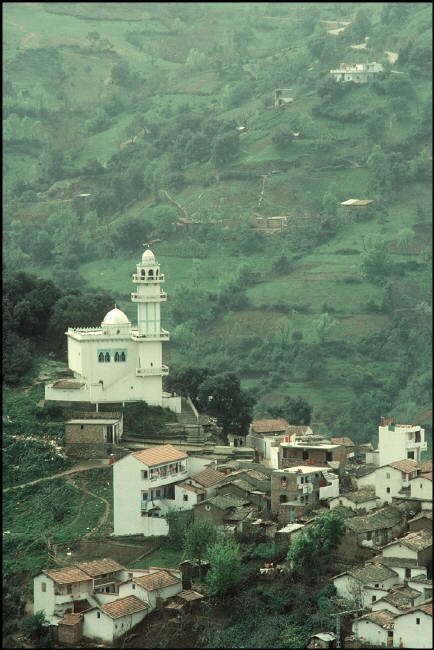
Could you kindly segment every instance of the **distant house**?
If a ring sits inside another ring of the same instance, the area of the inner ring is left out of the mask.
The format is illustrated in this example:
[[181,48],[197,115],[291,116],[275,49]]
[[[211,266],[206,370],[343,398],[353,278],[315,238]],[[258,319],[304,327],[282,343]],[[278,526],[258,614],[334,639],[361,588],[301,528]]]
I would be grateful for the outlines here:
[[432,510],[432,470],[428,472],[421,472],[417,477],[413,476],[410,480],[410,495],[411,497],[422,501],[422,510]]
[[261,230],[282,232],[288,225],[288,215],[281,215],[270,217],[264,217],[259,215],[255,215],[254,227]]
[[375,201],[368,199],[354,199],[352,198],[347,200],[340,203],[341,206],[348,208],[361,207],[365,207],[372,204]]
[[400,538],[390,542],[382,549],[382,553],[383,557],[401,557],[416,560],[419,566],[426,566],[432,559],[432,531],[426,530],[419,530],[419,531],[407,534]]
[[419,591],[411,588],[406,585],[400,585],[389,589],[388,594],[382,597],[378,600],[372,603],[372,611],[378,611],[384,609],[388,610],[393,614],[400,614],[412,607],[420,602],[423,602],[423,597]]
[[249,433],[246,438],[246,442],[247,446],[256,449],[261,457],[270,461],[271,467],[278,468],[278,455],[279,441],[289,439],[289,423],[281,417],[275,419],[262,419],[253,421],[250,426]]
[[417,605],[399,615],[395,616],[394,621],[394,645],[397,647],[412,648],[433,648],[432,618],[432,600],[426,603]]
[[374,647],[389,646],[393,646],[394,630],[394,615],[389,611],[384,609],[379,611],[372,611],[355,620],[352,625],[352,630],[354,635],[357,640],[362,641]]
[[206,490],[202,488],[197,487],[188,480],[175,485],[175,492],[174,507],[180,510],[189,510],[206,498]]
[[432,530],[432,511],[424,510],[419,514],[414,517],[408,521],[409,532],[416,532],[423,529]]
[[384,70],[383,65],[372,61],[372,63],[363,63],[359,64],[347,63],[341,63],[339,68],[330,70],[330,73],[336,82],[343,82],[366,83],[374,79],[376,75]]
[[418,578],[422,577],[426,579],[427,571],[426,567],[419,566],[416,559],[378,555],[367,561],[366,564],[370,563],[381,564],[391,569],[397,573],[399,577],[399,582],[403,583],[414,578]]
[[427,450],[427,444],[425,440],[425,430],[418,425],[397,424],[391,421],[391,424],[379,425],[379,442],[378,446],[379,452],[379,466],[383,466],[390,463],[404,459],[410,459],[421,462],[421,452]]
[[397,573],[384,565],[371,563],[361,567],[356,567],[348,570],[338,575],[333,578],[333,583],[337,591],[338,597],[357,604],[359,606],[370,608],[371,604],[383,597],[387,595],[389,589],[393,586],[399,583],[399,577]]
[[[432,583],[432,579],[428,579],[425,574],[413,577],[407,581],[408,586],[420,592],[424,602],[432,598],[432,590],[433,592]],[[418,567],[422,569],[426,567]]]
[[355,445],[353,441],[347,436],[342,437],[330,437],[330,443],[340,445],[344,445],[347,453],[347,459],[354,458]]
[[194,509],[194,521],[208,521],[217,526],[221,526],[225,525],[227,517],[238,507],[244,507],[249,505],[249,501],[234,495],[235,494],[225,494],[212,497],[195,506]]
[[375,492],[373,488],[369,487],[357,491],[344,493],[343,493],[329,501],[329,506],[331,510],[339,506],[342,506],[357,511],[363,511],[368,512],[374,509],[377,506]]
[[113,451],[113,445],[117,444],[122,437],[123,431],[123,418],[122,413],[113,413],[97,412],[99,413],[82,414],[85,416],[68,420],[65,424],[65,446],[66,454],[70,457],[93,458],[105,458]]
[[140,622],[147,615],[149,608],[149,604],[141,600],[135,596],[131,595],[124,598],[119,598],[114,601],[89,610],[83,613],[83,637],[91,639],[98,639],[112,644],[116,639],[122,636]]
[[356,516],[345,520],[346,532],[338,549],[337,554],[348,559],[353,559],[359,557],[369,558],[372,557],[372,550],[379,549],[404,531],[406,525],[405,520],[398,508],[392,506],[388,506],[364,515]]
[[119,586],[119,595],[123,597],[132,594],[136,595],[140,600],[149,603],[151,610],[155,609],[161,602],[178,594],[182,589],[182,577],[180,571],[172,569],[164,569],[153,567],[148,570],[142,571],[142,575],[134,578]]
[[274,104],[275,108],[279,107],[284,106],[294,101],[292,94],[292,89],[274,89]]
[[347,453],[344,445],[339,445],[333,444],[327,439],[307,441],[281,442],[279,449],[279,468],[290,467],[302,461],[310,465],[327,466],[330,468],[342,471],[346,462]]
[[190,477],[188,481],[191,485],[195,485],[205,491],[206,498],[208,498],[215,495],[217,491],[217,486],[222,484],[226,478],[224,474],[211,468],[206,468]]
[[326,496],[321,495],[321,489],[331,488],[330,496],[335,496],[339,494],[339,477],[330,473],[327,466],[315,466],[302,465],[280,470],[273,471],[271,478],[271,511],[277,513],[281,524],[294,522],[295,518],[304,512],[308,506],[317,504]]

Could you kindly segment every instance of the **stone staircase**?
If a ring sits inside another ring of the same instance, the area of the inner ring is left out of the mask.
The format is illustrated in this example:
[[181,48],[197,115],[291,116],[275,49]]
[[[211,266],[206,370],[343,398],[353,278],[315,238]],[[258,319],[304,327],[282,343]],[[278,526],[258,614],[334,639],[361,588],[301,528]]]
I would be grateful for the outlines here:
[[182,396],[181,401],[181,413],[177,415],[179,424],[183,427],[187,435],[186,442],[189,444],[202,444],[206,441],[207,437],[201,425],[199,424],[197,416],[188,400]]

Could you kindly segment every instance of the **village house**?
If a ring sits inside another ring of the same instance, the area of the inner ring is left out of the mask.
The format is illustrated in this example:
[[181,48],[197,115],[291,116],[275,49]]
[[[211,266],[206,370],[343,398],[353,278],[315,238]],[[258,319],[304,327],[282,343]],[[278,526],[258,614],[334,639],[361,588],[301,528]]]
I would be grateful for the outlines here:
[[379,467],[404,459],[410,459],[421,462],[421,452],[426,451],[427,447],[425,440],[425,430],[418,425],[410,425],[398,424],[392,423],[379,426],[379,441],[378,445],[379,455]]
[[391,503],[393,497],[410,496],[410,481],[417,477],[419,464],[414,460],[410,459],[398,460],[400,461],[391,462],[379,468],[375,471],[375,493],[379,504]]
[[299,516],[305,512],[308,506],[318,505],[320,501],[339,494],[339,477],[329,472],[328,467],[300,465],[282,470],[273,471],[271,477],[271,512],[278,513],[279,523],[292,523]]
[[352,517],[345,520],[346,531],[336,554],[344,558],[353,559],[359,557],[362,559],[369,559],[373,555],[372,551],[380,548],[405,530],[406,526],[406,519],[398,508],[394,506],[387,506],[364,515]]
[[[419,567],[420,572],[421,570],[421,575],[416,576],[409,579],[407,583],[409,587],[420,592],[424,602],[432,598],[432,580],[426,577],[426,567]],[[425,574],[422,573],[422,570],[425,570]]]
[[394,617],[394,647],[415,648],[433,648],[432,601],[418,605]]
[[288,215],[279,215],[271,217],[264,217],[260,215],[255,215],[255,219],[253,227],[257,229],[266,231],[265,234],[269,231],[276,232],[283,232],[284,229],[288,227]]
[[285,545],[289,546],[293,543],[294,539],[302,533],[304,528],[305,528],[305,524],[301,523],[288,523],[283,527],[276,531],[275,538],[276,543]]
[[352,198],[347,200],[340,203],[340,205],[346,208],[356,208],[365,207],[370,205],[375,201],[368,199],[354,199]]
[[118,638],[122,636],[129,631],[145,618],[149,609],[149,604],[133,595],[118,599],[87,611],[83,612],[83,637],[90,639],[100,640],[108,643],[112,643]]
[[383,71],[383,65],[372,61],[371,63],[340,63],[339,68],[330,70],[330,73],[336,82],[343,82],[366,83],[373,80],[377,74]]
[[389,610],[384,609],[379,611],[372,611],[355,620],[352,625],[352,631],[357,640],[361,641],[374,647],[389,646],[393,646],[395,616]]
[[69,419],[65,424],[65,448],[66,454],[70,457],[87,458],[106,458],[113,450],[113,446],[119,443],[122,437],[123,431],[123,413],[96,412],[91,413],[85,413],[73,419]]
[[354,458],[355,454],[355,445],[353,441],[347,436],[341,437],[330,437],[330,443],[338,445],[342,445],[346,448],[347,460]]
[[169,444],[131,453],[113,464],[113,486],[114,500],[113,504],[114,520],[114,535],[142,534],[146,536],[153,535],[167,535],[168,529],[168,524],[162,516],[175,505],[175,485],[186,481],[189,477],[187,466],[187,454]]
[[217,487],[225,482],[226,476],[221,472],[217,471],[210,467],[208,467],[190,477],[187,482],[192,485],[194,485],[205,491],[205,499],[216,495],[217,491]]
[[329,500],[329,504],[330,510],[332,510],[339,506],[345,507],[355,511],[360,511],[360,515],[366,513],[374,509],[377,506],[375,492],[372,487],[367,487],[357,491],[343,493],[336,497]]
[[417,499],[421,501],[421,507],[423,511],[432,511],[432,470],[428,472],[420,472],[419,475],[410,479],[410,495],[412,499]]
[[173,598],[168,601],[164,608],[168,615],[174,617],[174,616],[178,617],[184,615],[194,612],[194,611],[204,598],[204,595],[191,589],[180,591],[174,598]]
[[372,603],[372,611],[387,610],[394,614],[400,614],[417,604],[423,602],[423,595],[417,590],[411,588],[405,585],[389,588],[388,594],[384,596]]
[[157,607],[164,601],[178,594],[182,589],[182,577],[180,571],[172,569],[164,569],[156,567],[151,567],[150,569],[142,571],[140,576],[136,576],[131,579],[126,581],[119,586],[119,596],[124,597],[130,595],[136,595],[140,600],[148,603],[151,611]]
[[327,466],[342,473],[345,466],[347,453],[344,445],[336,445],[325,439],[315,436],[308,436],[308,442],[303,439],[296,439],[295,443],[287,442],[281,442],[278,451],[278,468],[280,469],[303,462],[308,465],[321,466]]
[[268,509],[269,500],[266,493],[255,489],[250,482],[242,478],[236,478],[218,487],[217,488],[217,494],[233,494],[247,500],[261,510],[267,511]]
[[45,569],[34,578],[34,611],[43,611],[46,618],[52,625],[56,625],[61,618],[68,613],[77,613],[82,610],[90,607],[89,597],[92,593],[93,580],[91,576],[75,566],[52,569]]
[[352,467],[350,471],[350,475],[353,483],[358,490],[369,488],[372,488],[375,492],[375,472],[378,466],[373,464],[367,464],[359,466]]
[[274,104],[275,108],[279,107],[284,106],[294,101],[292,94],[292,89],[274,89]]
[[391,569],[397,573],[399,577],[399,581],[401,584],[415,577],[421,577],[426,578],[427,572],[427,567],[419,566],[416,559],[378,555],[367,561],[366,564],[370,563],[381,564]]
[[382,553],[383,557],[401,557],[415,560],[419,566],[427,566],[432,560],[432,531],[422,529],[412,533],[408,533],[400,538],[390,542],[382,548]]
[[234,495],[235,494],[224,494],[211,497],[194,507],[194,521],[209,521],[216,526],[224,526],[227,519],[234,510],[239,507],[245,507],[249,505],[249,501]]
[[399,577],[397,573],[391,569],[381,564],[375,564],[371,563],[361,567],[356,567],[348,570],[336,576],[332,580],[337,592],[338,597],[343,599],[359,607],[370,608],[372,603],[387,595],[389,589],[393,586],[399,584]]
[[258,451],[260,458],[270,461],[271,467],[278,468],[278,446],[280,441],[290,439],[289,429],[290,425],[282,418],[266,419],[254,420],[249,427],[249,433],[246,438],[246,445],[253,448]]
[[416,532],[423,529],[432,530],[432,511],[424,510],[423,511],[408,521],[409,532]]
[[206,497],[206,490],[191,484],[191,482],[186,481],[176,484],[175,485],[174,507],[178,510],[191,510],[196,504],[202,502]]

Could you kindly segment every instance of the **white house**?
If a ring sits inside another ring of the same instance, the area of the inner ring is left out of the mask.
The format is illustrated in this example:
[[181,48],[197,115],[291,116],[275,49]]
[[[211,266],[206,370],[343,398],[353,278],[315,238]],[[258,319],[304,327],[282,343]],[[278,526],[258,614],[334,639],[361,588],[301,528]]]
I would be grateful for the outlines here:
[[378,445],[379,455],[379,467],[404,459],[411,459],[420,462],[421,458],[421,452],[427,450],[427,444],[425,441],[425,430],[418,425],[408,425],[391,423],[379,426],[379,441]]
[[83,612],[83,636],[90,639],[99,639],[106,642],[111,643],[130,630],[142,620],[147,615],[149,608],[149,604],[132,595],[118,599],[87,611]]
[[417,499],[422,501],[422,510],[432,510],[432,471],[428,472],[421,472],[418,477],[413,477],[410,481],[410,494],[411,498]]
[[153,535],[168,535],[168,525],[163,516],[169,509],[175,507],[175,484],[184,482],[188,478],[187,461],[187,454],[168,444],[135,452],[122,458],[113,465],[114,521],[114,535],[142,534],[146,536]]
[[427,566],[427,562],[431,562],[432,544],[432,532],[424,529],[415,532],[409,533],[383,547],[382,552],[383,557],[399,557],[413,559],[421,566]]
[[344,572],[333,578],[333,583],[337,591],[337,595],[341,598],[367,608],[374,602],[387,594],[389,588],[399,583],[399,577],[397,573],[384,565],[371,563],[367,564],[363,567],[357,567]]
[[413,589],[407,585],[402,585],[389,589],[388,594],[371,604],[372,611],[388,610],[393,614],[400,614],[417,604],[423,602],[423,597],[419,591]]
[[93,585],[93,578],[82,570],[76,566],[44,570],[34,578],[34,612],[43,611],[50,624],[56,625],[61,618],[68,612],[74,611],[74,603],[89,601],[89,597],[92,593]]
[[372,611],[360,617],[353,622],[352,629],[355,638],[374,647],[388,646],[392,645],[394,636],[394,616],[389,610],[381,610],[379,611]]
[[174,507],[178,510],[189,510],[206,498],[206,490],[198,487],[187,481],[175,485],[175,496]]
[[406,494],[410,497],[410,483],[412,479],[416,478],[418,471],[419,464],[415,460],[409,459],[405,459],[392,462],[380,467],[375,472],[375,493],[380,505],[392,502],[392,497],[399,497]]
[[342,506],[356,511],[363,510],[368,512],[376,507],[376,501],[375,492],[370,486],[357,491],[340,494],[340,495],[329,500],[329,506],[331,510],[337,507]]
[[162,362],[162,343],[169,340],[169,333],[161,327],[160,305],[168,296],[159,288],[165,279],[152,252],[148,249],[143,253],[141,262],[137,263],[137,272],[131,277],[137,289],[131,295],[132,302],[137,304],[137,328],[135,328],[124,313],[116,307],[107,313],[99,327],[83,328],[68,328],[68,364],[74,375],[73,380],[60,380],[45,386],[45,401],[86,402],[93,404],[110,403],[144,401],[151,405],[167,407],[176,412],[181,412],[181,398],[164,393],[162,387],[162,377],[168,374],[169,370]]
[[425,569],[425,575],[421,571],[421,575],[416,576],[408,580],[408,586],[413,589],[417,590],[421,593],[422,601],[418,602],[425,602],[430,599],[432,599],[432,579],[428,579],[426,576],[426,567],[419,567]]
[[415,648],[433,648],[432,619],[432,599],[431,601],[414,607],[403,613],[395,616],[394,623],[394,647]]
[[385,557],[379,554],[366,562],[369,563],[381,564],[391,569],[397,573],[399,577],[398,583],[402,584],[406,581],[416,577],[422,577],[426,578],[427,572],[427,568],[423,566],[419,566],[416,559],[411,558],[393,557],[389,556]]
[[383,65],[372,61],[371,63],[363,63],[359,64],[347,63],[341,63],[338,69],[334,69],[330,70],[330,73],[336,82],[343,82],[366,83],[374,78],[378,73],[383,71]]
[[182,583],[181,572],[176,570],[170,570],[153,567],[150,569],[142,572],[142,575],[127,581],[119,586],[119,596],[125,597],[131,594],[137,596],[140,600],[148,603],[151,612],[160,602],[177,595],[182,589]]
[[217,471],[211,467],[208,467],[197,473],[192,475],[187,482],[192,485],[204,490],[207,498],[217,495],[217,487],[225,482],[227,478],[226,475],[221,472]]

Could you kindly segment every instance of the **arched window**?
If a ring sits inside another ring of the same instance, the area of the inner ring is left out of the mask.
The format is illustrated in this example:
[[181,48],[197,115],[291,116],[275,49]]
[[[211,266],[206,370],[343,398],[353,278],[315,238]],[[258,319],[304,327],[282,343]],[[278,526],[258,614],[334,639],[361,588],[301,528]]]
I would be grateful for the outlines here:
[[120,356],[120,360],[121,362],[125,362],[126,361],[126,357],[125,352],[121,352]]
[[142,269],[141,272],[141,276],[143,279],[146,275],[146,273],[145,269]]
[[107,351],[105,354],[105,362],[110,362],[110,355]]
[[157,268],[155,274],[157,276],[159,275],[159,271]]
[[148,273],[148,275],[150,278],[153,277],[153,271],[151,268]]
[[119,362],[120,360],[120,356],[118,352],[116,352],[114,356],[114,360],[115,362]]
[[101,351],[98,356],[98,361],[100,362],[104,362],[104,355]]

